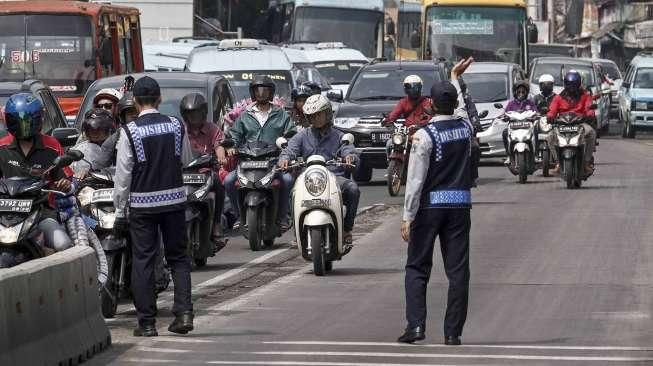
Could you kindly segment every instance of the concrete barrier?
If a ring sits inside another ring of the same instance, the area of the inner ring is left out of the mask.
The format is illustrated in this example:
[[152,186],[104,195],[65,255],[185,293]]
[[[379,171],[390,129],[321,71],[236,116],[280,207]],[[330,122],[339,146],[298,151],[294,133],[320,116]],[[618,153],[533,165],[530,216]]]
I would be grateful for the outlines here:
[[45,258],[31,261],[10,269],[0,269],[0,342],[0,365],[75,365],[86,360],[102,350],[110,344],[110,334],[101,316],[98,297],[96,260],[94,251],[88,247],[75,247]]

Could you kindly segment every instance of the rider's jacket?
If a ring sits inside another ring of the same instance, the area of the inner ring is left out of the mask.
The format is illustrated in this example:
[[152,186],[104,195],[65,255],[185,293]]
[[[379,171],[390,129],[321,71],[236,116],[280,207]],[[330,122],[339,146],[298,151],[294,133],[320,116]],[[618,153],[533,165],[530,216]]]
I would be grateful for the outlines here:
[[533,111],[537,111],[538,109],[536,105],[532,100],[528,98],[523,100],[519,100],[514,97],[507,105],[505,109],[506,112],[512,112]]
[[587,117],[595,117],[595,112],[590,108],[593,102],[593,99],[589,92],[583,90],[579,99],[573,99],[564,92],[554,97],[551,103],[547,117],[550,119],[555,119],[560,113],[573,113]]
[[471,170],[471,141],[473,137],[473,130],[469,121],[453,116],[435,116],[430,123],[416,133],[414,137],[408,171],[409,179],[406,186],[404,220],[412,222],[420,209],[447,208],[471,208],[471,194],[470,190],[472,185]]
[[[154,110],[144,111],[138,119],[123,126],[118,147],[118,158],[115,185],[114,200],[124,194],[123,189],[127,188],[129,195],[129,209],[134,212],[155,213],[172,211],[185,208],[186,194],[182,177],[182,152],[187,146],[188,140],[184,138],[185,132],[184,125],[176,118],[163,115]],[[123,138],[129,140],[126,147]],[[118,201],[117,210],[122,207]],[[128,187],[121,187],[129,183]],[[129,179],[124,178],[129,175]]]
[[537,94],[534,98],[534,102],[540,111],[543,107],[545,107],[549,108],[553,99],[556,95],[555,93],[552,93],[548,96],[546,96],[540,93],[541,94]]
[[422,96],[416,105],[407,97],[402,98],[385,120],[384,123],[388,124],[393,122],[404,116],[405,120],[404,126],[408,126],[416,125],[423,126],[432,118],[429,112],[431,108],[431,102],[430,98]]

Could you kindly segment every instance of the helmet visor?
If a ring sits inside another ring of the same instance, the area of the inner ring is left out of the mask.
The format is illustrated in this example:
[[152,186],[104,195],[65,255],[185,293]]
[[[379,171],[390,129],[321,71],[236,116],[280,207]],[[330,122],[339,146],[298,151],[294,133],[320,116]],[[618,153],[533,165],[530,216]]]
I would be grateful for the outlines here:
[[202,124],[206,122],[207,116],[207,112],[203,109],[198,109],[200,110],[196,110],[186,111],[183,116],[186,122],[192,125],[197,125]]
[[40,127],[40,123],[30,114],[24,114],[7,114],[6,119],[7,130],[14,135],[15,139],[26,139],[32,137]]
[[268,86],[255,86],[253,89],[254,94],[254,98],[258,101],[271,101],[273,98],[273,88],[272,88]]
[[420,83],[405,83],[404,86],[405,94],[412,98],[416,98],[421,96],[422,90],[422,84]]

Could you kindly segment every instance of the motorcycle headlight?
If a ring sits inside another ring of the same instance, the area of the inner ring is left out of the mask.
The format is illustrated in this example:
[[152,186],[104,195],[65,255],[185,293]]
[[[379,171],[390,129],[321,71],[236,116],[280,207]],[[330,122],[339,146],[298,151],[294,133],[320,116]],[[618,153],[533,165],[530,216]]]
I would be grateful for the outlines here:
[[323,172],[319,170],[315,170],[308,172],[305,176],[305,186],[309,193],[314,196],[318,196],[322,194],[326,190],[327,184],[327,175]]
[[91,204],[93,194],[96,190],[88,186],[83,188],[82,188],[78,194],[78,198],[82,207],[83,207],[87,206]]
[[560,148],[565,147],[569,144],[566,138],[562,136],[561,135],[558,139],[558,144]]
[[237,176],[239,181],[242,186],[247,186],[249,182],[249,181],[245,175],[240,173],[240,168],[237,173]]
[[404,135],[400,133],[395,133],[392,138],[393,144],[398,145],[402,145],[404,142]]
[[6,228],[0,228],[0,243],[7,244],[17,244],[23,225],[25,227],[24,222],[15,226]]
[[273,177],[275,173],[274,171],[271,171],[268,173],[263,177],[259,180],[260,185],[265,186],[269,184]]
[[106,212],[99,208],[95,208],[94,213],[97,218],[99,223],[99,227],[103,229],[113,229],[116,217],[114,212]]
[[335,118],[334,122],[334,126],[347,129],[354,127],[357,123],[358,125],[359,118],[357,117],[343,117],[341,118]]
[[569,139],[569,144],[572,145],[578,145],[581,135],[577,135],[572,137]]

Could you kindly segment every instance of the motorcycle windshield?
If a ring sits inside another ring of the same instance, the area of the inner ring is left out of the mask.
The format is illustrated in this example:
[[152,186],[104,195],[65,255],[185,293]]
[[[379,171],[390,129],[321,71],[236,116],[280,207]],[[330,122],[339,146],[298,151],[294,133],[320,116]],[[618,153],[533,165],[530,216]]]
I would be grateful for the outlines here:
[[84,141],[77,144],[73,149],[82,152],[84,155],[84,159],[70,164],[76,176],[81,173],[98,168],[90,165],[89,162],[92,164],[100,160],[102,156],[102,151],[101,146],[88,141]]
[[268,144],[264,142],[258,141],[256,142],[248,143],[241,147],[238,151],[239,155],[243,155],[247,157],[256,158],[260,158],[277,153],[279,151],[275,145]]

